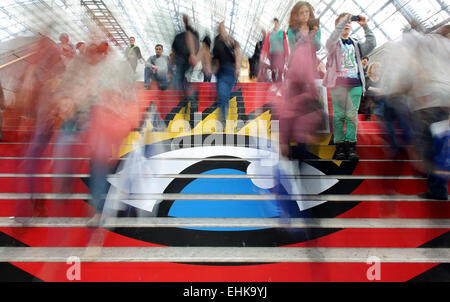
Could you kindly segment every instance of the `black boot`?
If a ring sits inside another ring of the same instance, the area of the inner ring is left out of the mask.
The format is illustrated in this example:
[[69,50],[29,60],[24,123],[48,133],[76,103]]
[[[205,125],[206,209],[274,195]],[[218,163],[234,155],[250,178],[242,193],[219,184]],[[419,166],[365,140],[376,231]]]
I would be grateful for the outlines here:
[[336,143],[335,159],[338,160],[346,160],[347,158],[346,159],[345,147],[344,142],[340,143]]
[[356,143],[352,143],[346,142],[346,147],[348,159],[352,161],[358,161],[359,159],[359,157],[356,152]]

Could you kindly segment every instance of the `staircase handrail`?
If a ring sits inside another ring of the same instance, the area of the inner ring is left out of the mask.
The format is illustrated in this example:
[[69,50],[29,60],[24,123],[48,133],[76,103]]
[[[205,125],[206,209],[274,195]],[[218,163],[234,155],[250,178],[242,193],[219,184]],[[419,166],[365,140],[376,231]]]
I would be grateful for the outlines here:
[[0,70],[14,64],[23,60],[35,54],[36,53],[35,51],[30,53],[29,53],[23,56],[17,58],[4,64],[0,65]]

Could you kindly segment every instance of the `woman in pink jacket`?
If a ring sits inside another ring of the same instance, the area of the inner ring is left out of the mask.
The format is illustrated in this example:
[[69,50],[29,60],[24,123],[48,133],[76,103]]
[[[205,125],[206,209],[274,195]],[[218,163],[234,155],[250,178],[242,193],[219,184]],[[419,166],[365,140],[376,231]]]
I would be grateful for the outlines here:
[[[323,123],[325,117],[325,113],[318,99],[318,91],[315,85],[315,80],[316,62],[311,59],[315,54],[315,50],[311,42],[307,42],[300,44],[294,49],[289,62],[285,83],[284,98],[284,102],[280,111],[280,146],[282,155],[296,158],[301,160],[304,149],[304,145],[313,141],[317,132]],[[298,147],[289,148],[289,142],[296,142]]]

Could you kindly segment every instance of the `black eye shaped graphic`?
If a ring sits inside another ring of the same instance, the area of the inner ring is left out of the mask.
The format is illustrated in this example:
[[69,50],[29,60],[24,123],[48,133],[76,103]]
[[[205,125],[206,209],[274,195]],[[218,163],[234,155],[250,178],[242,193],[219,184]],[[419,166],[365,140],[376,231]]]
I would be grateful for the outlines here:
[[[246,146],[242,147],[217,145],[217,146],[188,147],[166,152],[153,152],[139,168],[159,174],[220,175],[229,176],[267,174],[284,164],[277,163],[261,165],[260,158],[277,158],[272,151],[256,149]],[[132,238],[152,243],[170,246],[282,246],[314,239],[337,231],[337,229],[318,229],[242,228],[117,228],[114,232]],[[359,185],[360,181],[352,182],[328,178],[319,181],[315,179],[303,179],[294,190],[288,185],[277,183],[272,179],[253,179],[249,176],[240,178],[195,177],[191,178],[148,178],[148,184],[135,186],[135,193],[183,193],[206,194],[269,194],[273,193],[348,194]],[[135,202],[131,200],[123,200],[120,215],[125,216],[145,215],[145,213],[160,217],[214,217],[253,218],[280,217],[280,201],[204,200],[152,200]],[[355,206],[357,203],[310,202],[292,200],[283,205],[283,211],[288,211],[289,217],[335,217]],[[314,155],[310,153],[310,158],[300,165],[296,173],[314,175],[351,173],[356,165],[351,163],[342,163],[340,167],[329,161],[321,161]],[[119,185],[116,177],[109,180],[112,188]],[[170,140],[161,142],[161,145],[168,145]],[[133,156],[129,153],[128,158]]]

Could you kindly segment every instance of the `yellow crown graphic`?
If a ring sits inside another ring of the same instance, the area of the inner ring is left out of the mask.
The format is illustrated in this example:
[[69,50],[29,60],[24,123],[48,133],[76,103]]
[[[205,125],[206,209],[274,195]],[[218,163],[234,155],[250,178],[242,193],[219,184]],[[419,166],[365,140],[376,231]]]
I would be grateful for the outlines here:
[[[170,119],[165,121],[163,128],[161,125],[155,126],[155,118],[159,119],[158,112],[153,104],[150,105],[143,121],[140,129],[130,132],[120,147],[118,153],[119,157],[122,157],[135,149],[138,144],[149,145],[168,140],[198,135],[221,134],[243,136],[258,138],[278,142],[278,120],[273,119],[272,109],[266,106],[258,108],[251,115],[244,115],[238,112],[238,102],[243,100],[238,100],[239,96],[233,96],[229,102],[229,108],[226,121],[221,122],[221,113],[219,108],[210,108],[202,112],[193,112],[194,104],[192,103],[197,102],[197,98],[190,98],[180,102],[179,106],[173,109],[176,111],[170,115]],[[331,138],[331,134],[327,133],[320,133],[314,145],[307,146],[308,151],[322,159],[331,159],[335,150],[335,146],[329,146]],[[209,110],[209,114],[204,112]],[[335,162],[340,165],[339,161]]]

